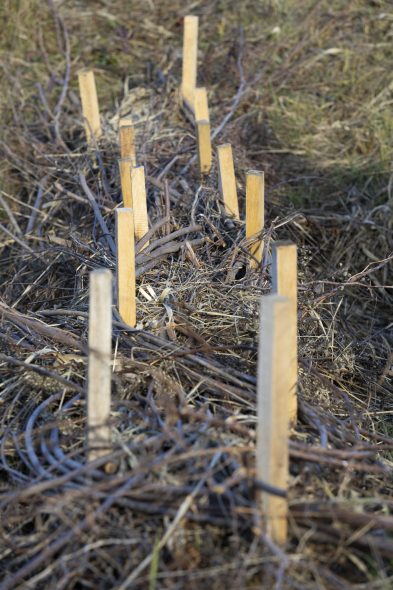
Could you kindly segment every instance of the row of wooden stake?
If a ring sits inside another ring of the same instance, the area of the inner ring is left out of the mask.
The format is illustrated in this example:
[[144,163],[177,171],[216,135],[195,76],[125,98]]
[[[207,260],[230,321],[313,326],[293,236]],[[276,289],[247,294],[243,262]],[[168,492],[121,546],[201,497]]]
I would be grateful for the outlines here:
[[[123,320],[130,326],[135,326],[136,316],[135,285],[125,293],[121,287],[135,282],[135,264],[130,258],[130,250],[134,251],[134,245],[127,250],[127,261],[119,259],[123,256],[124,248],[119,246],[133,237],[138,241],[144,237],[149,228],[145,175],[144,167],[137,165],[133,126],[129,119],[120,119],[119,130],[120,158],[119,163],[121,189],[124,209],[116,209],[118,232],[119,289],[118,294],[119,312]],[[250,244],[251,265],[255,267],[262,261],[262,241],[261,237],[264,225],[264,172],[250,171],[246,173],[246,238]],[[230,144],[224,144],[217,147],[219,185],[225,214],[235,219],[240,219],[232,148]],[[93,72],[79,72],[79,80],[88,140],[95,140],[98,127],[94,126],[95,116],[99,112]],[[121,268],[127,273],[124,277],[121,273]],[[123,232],[131,235],[127,239]],[[97,103],[97,108],[91,107]]]
[[[258,364],[257,407],[258,417],[257,440],[257,478],[286,492],[288,477],[288,444],[290,424],[296,422],[297,408],[297,254],[295,244],[287,242],[275,242],[272,253],[272,294],[262,297]],[[134,327],[136,322],[135,239],[140,240],[148,232],[148,219],[144,167],[137,165],[133,126],[130,119],[120,119],[119,130],[120,158],[119,162],[123,207],[116,210],[117,280],[117,303],[120,316],[127,325]],[[111,449],[110,410],[111,380],[112,314],[112,276],[109,270],[102,269],[91,272],[90,286],[88,396],[88,459],[93,460],[106,455]],[[212,163],[210,123],[206,88],[196,88],[198,17],[186,16],[184,23],[183,72],[181,91],[184,105],[195,114],[200,174],[210,173]],[[246,236],[249,240],[250,263],[256,267],[262,260],[262,232],[264,225],[264,172],[251,171],[246,174]],[[219,183],[225,215],[240,219],[232,149],[228,143],[217,147]],[[102,134],[95,81],[93,71],[79,72],[79,82],[87,141],[93,145]],[[284,543],[287,536],[287,499],[262,492],[259,499],[267,533],[278,543]]]
[[[272,295],[263,296],[261,306],[258,364],[257,397],[257,478],[286,492],[288,483],[288,445],[290,424],[296,420],[297,406],[296,384],[297,380],[297,331],[296,246],[289,242],[277,242],[273,245],[272,270]],[[112,447],[110,425],[112,321],[112,272],[106,268],[90,272],[88,396],[88,439],[89,461],[110,453]],[[259,499],[267,533],[278,543],[285,543],[287,535],[287,499],[262,492]],[[124,209],[118,216],[117,232],[123,222],[128,228],[132,221],[132,212]],[[125,290],[132,285],[123,285]]]

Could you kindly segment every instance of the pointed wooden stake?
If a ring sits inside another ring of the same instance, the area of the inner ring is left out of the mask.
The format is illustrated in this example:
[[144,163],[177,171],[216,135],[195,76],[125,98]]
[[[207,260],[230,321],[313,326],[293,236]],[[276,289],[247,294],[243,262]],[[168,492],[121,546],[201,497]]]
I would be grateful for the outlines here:
[[246,238],[259,238],[250,246],[249,251],[254,256],[250,260],[251,266],[255,268],[262,260],[263,245],[261,233],[264,227],[264,173],[252,170],[246,174]]
[[240,220],[239,214],[238,201],[233,159],[231,144],[224,144],[217,147],[218,158],[220,190],[226,214]]
[[[144,166],[133,167],[131,174],[133,203],[134,221],[135,235],[137,242],[149,231],[148,222],[147,203],[146,192]],[[146,243],[145,247],[149,243]]]
[[95,81],[94,72],[91,70],[82,70],[78,72],[78,78],[83,115],[85,120],[85,131],[88,144],[92,144],[94,140],[98,140],[102,133],[101,128],[99,108]]
[[125,158],[120,158],[118,161],[120,173],[121,190],[124,208],[133,208],[132,183],[131,177],[133,162],[131,157],[127,157]]
[[195,113],[195,121],[206,121],[210,122],[209,114],[208,103],[207,91],[205,87],[200,87],[195,89],[194,99]]
[[198,41],[198,17],[190,15],[184,17],[183,50],[182,83],[182,87],[181,91],[183,100],[190,109],[194,112],[194,96],[197,79],[197,63]]
[[272,292],[276,294],[290,299],[291,309],[288,317],[287,336],[291,343],[291,350],[294,352],[291,354],[290,377],[290,381],[291,395],[289,403],[289,414],[291,423],[295,424],[297,420],[297,387],[298,371],[297,348],[297,248],[295,244],[289,241],[279,241],[273,244],[272,255]]
[[98,269],[90,273],[89,310],[89,321],[88,344],[89,349],[88,372],[87,414],[88,434],[88,460],[91,461],[109,453],[111,449],[111,430],[109,424],[111,389],[111,359],[112,337],[112,272],[107,269]]
[[119,126],[119,134],[120,154],[121,158],[130,158],[132,162],[132,166],[136,166],[136,154],[134,140],[134,128],[132,124],[129,119],[121,119]]
[[211,145],[210,124],[207,120],[196,121],[198,152],[199,169],[201,176],[210,172],[212,164],[212,149]]
[[[258,366],[257,393],[257,415],[258,419],[257,434],[257,478],[272,486],[286,491],[288,484],[288,472],[289,454],[288,449],[289,427],[289,391],[290,385],[289,374],[290,358],[293,351],[287,336],[289,318],[291,305],[288,299],[274,295],[267,295],[262,298]],[[258,492],[258,497],[266,532],[276,544],[285,544],[287,537],[287,499],[264,492]]]
[[136,326],[136,298],[135,275],[135,250],[133,209],[120,208],[116,210],[116,235],[117,257],[117,294],[118,310],[121,317],[124,322],[131,327]]

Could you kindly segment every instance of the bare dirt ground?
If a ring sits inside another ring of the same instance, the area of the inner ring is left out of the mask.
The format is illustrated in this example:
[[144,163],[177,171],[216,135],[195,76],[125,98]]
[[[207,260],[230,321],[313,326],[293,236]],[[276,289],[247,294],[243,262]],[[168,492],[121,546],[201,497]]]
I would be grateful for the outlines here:
[[[375,1],[229,1],[166,2],[2,0],[1,187],[0,462],[0,589],[251,589],[384,589],[393,587],[392,258],[392,99],[393,15],[391,3]],[[270,292],[270,246],[275,239],[292,239],[299,248],[299,419],[290,439],[289,543],[278,548],[258,529],[255,468],[256,360],[261,295]],[[136,126],[138,162],[145,165],[152,232],[150,249],[138,253],[138,326],[128,330],[114,311],[113,436],[113,473],[85,463],[85,396],[89,270],[101,267],[114,269],[114,210],[120,203],[117,130],[119,117],[132,115]],[[200,15],[198,83],[207,87],[215,146],[228,141],[233,145],[242,219],[244,215],[245,171],[264,170],[266,179],[265,258],[261,268],[252,271],[247,264],[244,223],[226,220],[220,211],[216,163],[208,180],[199,181],[194,127],[179,107],[183,15]],[[95,69],[105,135],[93,151],[85,145],[76,73],[84,65]],[[171,214],[169,236],[163,225],[165,180],[170,188]],[[99,225],[92,203],[100,210],[108,230]]]

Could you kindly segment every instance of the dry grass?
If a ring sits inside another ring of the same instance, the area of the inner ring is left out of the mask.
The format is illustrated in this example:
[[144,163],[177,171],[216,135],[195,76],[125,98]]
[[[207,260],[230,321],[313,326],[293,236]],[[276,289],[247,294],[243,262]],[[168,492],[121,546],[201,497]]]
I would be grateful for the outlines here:
[[[93,2],[5,2],[0,9],[7,25],[3,41],[2,191],[1,294],[1,433],[0,560],[4,577],[1,589],[44,588],[225,588],[380,589],[393,586],[392,464],[393,460],[391,286],[388,279],[392,261],[391,86],[389,70],[393,17],[382,2],[198,2],[192,10],[201,16],[200,81],[208,85],[215,142],[232,141],[235,153],[241,206],[244,210],[244,170],[262,168],[267,176],[266,252],[275,238],[295,240],[299,248],[300,352],[299,423],[291,435],[290,542],[283,552],[256,530],[255,477],[255,380],[259,300],[270,289],[269,256],[257,273],[247,267],[243,224],[230,222],[221,216],[215,167],[210,179],[201,185],[196,170],[194,129],[177,107],[177,91],[180,73],[181,17],[189,11],[181,2]],[[153,225],[164,218],[163,180],[169,180],[171,194],[171,234],[166,237],[163,224],[151,234],[152,249],[138,256],[138,329],[130,330],[114,317],[113,427],[115,474],[85,463],[84,439],[88,272],[95,267],[115,268],[114,254],[91,206],[95,202],[114,236],[114,210],[120,202],[116,134],[118,117],[131,112],[136,122],[139,158],[149,177],[149,213]],[[75,72],[82,64],[95,66],[106,137],[97,150],[88,150],[84,144]],[[233,116],[220,128],[226,113]]]

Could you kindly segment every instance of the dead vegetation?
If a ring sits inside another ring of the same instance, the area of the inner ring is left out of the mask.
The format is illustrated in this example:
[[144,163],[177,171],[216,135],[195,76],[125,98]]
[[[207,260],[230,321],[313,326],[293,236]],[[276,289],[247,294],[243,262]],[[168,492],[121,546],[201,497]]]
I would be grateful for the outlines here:
[[[257,272],[247,267],[244,224],[226,220],[220,211],[216,168],[202,184],[197,176],[194,127],[179,110],[177,95],[180,71],[181,17],[190,10],[175,2],[126,3],[122,2],[21,2],[17,10],[11,0],[2,3],[8,31],[3,44],[3,82],[1,228],[1,469],[1,589],[34,588],[233,588],[372,589],[392,587],[393,534],[392,497],[392,338],[391,309],[392,211],[390,73],[393,16],[384,2],[198,2],[191,9],[201,16],[201,80],[209,89],[213,135],[216,142],[230,141],[234,146],[241,207],[244,203],[244,170],[265,169],[267,185],[266,253],[273,239],[291,238],[299,245],[300,418],[290,440],[290,542],[284,550],[275,546],[259,531],[254,491],[265,484],[255,479],[255,381],[259,301],[270,290],[269,255]],[[138,326],[131,331],[115,316],[112,429],[115,446],[110,473],[100,469],[103,459],[86,466],[84,449],[88,271],[99,266],[114,269],[114,209],[120,204],[117,133],[118,117],[132,113],[136,124],[138,156],[147,171],[151,246],[138,254]],[[75,71],[82,64],[96,67],[105,139],[92,151],[84,143]],[[170,217],[165,204],[165,183],[170,196]]]

